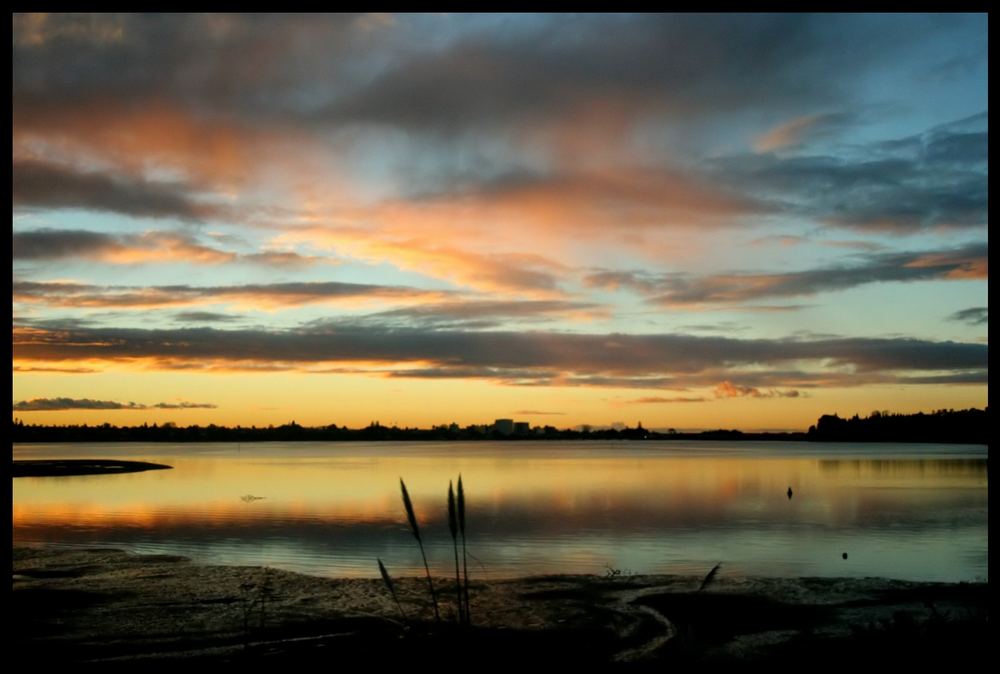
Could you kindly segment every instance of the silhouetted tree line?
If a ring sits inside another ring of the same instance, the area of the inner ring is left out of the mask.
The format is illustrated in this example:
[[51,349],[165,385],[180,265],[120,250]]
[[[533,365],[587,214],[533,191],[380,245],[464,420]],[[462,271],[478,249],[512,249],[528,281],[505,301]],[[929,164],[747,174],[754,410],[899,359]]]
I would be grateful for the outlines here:
[[814,441],[861,442],[912,442],[988,444],[988,406],[984,409],[940,410],[931,413],[893,414],[886,411],[875,411],[866,417],[841,418],[836,415],[823,415],[816,425],[810,427],[807,434],[808,439]]
[[430,429],[390,427],[374,421],[364,428],[352,429],[334,424],[316,427],[304,427],[294,421],[280,426],[227,427],[214,425],[181,427],[171,423],[119,427],[111,424],[53,426],[26,424],[15,418],[12,424],[12,442],[217,442],[306,441],[450,441],[500,440],[507,441],[544,440],[728,440],[910,442],[939,442],[987,444],[987,409],[947,410],[909,415],[874,412],[869,417],[842,419],[836,415],[824,415],[805,433],[761,433],[722,429],[699,432],[655,432],[642,427],[615,429],[558,429],[552,426],[536,427],[527,433],[505,435],[489,427],[448,425],[436,426]]

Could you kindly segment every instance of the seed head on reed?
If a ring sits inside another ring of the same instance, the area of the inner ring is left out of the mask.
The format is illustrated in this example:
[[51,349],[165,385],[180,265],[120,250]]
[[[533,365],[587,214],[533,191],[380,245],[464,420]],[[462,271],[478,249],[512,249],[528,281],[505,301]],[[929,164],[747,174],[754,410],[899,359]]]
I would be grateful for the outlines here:
[[409,524],[414,535],[418,543],[424,564],[425,570],[434,610],[435,620],[440,622],[440,617],[434,589],[425,552],[423,547],[418,525],[414,510],[405,484],[402,478],[400,478],[402,497]]
[[404,481],[400,478],[402,497],[410,528],[417,541],[422,544],[421,538],[417,521],[410,497]]
[[705,577],[698,591],[702,591],[714,580],[716,575],[718,571],[721,566],[721,562],[719,562],[711,569]]
[[455,495],[453,487],[453,483],[449,480],[448,496],[447,500],[448,506],[448,517],[450,533],[453,539],[457,540],[458,532],[458,520]]
[[448,493],[447,498],[449,527],[453,541],[456,581],[456,592],[458,616],[459,623],[464,623],[464,615],[462,595],[462,586],[460,578],[458,555],[458,529],[459,529],[455,495],[452,482],[449,481]]
[[389,574],[380,558],[377,558],[379,570],[382,578],[398,608],[404,622],[407,622],[407,618],[396,593],[393,582]]

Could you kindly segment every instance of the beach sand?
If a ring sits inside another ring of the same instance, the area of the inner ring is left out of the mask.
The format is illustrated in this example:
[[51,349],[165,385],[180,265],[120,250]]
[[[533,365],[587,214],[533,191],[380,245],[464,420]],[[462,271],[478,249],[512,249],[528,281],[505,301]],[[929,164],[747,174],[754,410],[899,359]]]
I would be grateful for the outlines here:
[[266,568],[199,565],[175,556],[138,556],[116,550],[17,547],[13,551],[12,632],[15,661],[42,663],[99,663],[104,667],[211,662],[347,666],[394,665],[486,667],[520,665],[651,670],[673,663],[797,663],[809,666],[858,663],[944,664],[986,656],[988,605],[986,583],[941,584],[868,579],[726,577],[724,573],[699,593],[701,578],[674,576],[552,576],[470,583],[472,628],[455,626],[455,579],[434,579],[443,622],[435,625],[425,577],[393,579],[406,616],[404,620],[381,579],[329,579]]

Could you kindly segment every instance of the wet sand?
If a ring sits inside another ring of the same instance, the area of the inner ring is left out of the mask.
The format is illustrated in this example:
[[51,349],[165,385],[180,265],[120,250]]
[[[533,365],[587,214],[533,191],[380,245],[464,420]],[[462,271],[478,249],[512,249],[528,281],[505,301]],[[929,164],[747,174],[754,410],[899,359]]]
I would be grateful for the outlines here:
[[394,579],[405,617],[401,615],[381,579],[327,579],[267,568],[198,565],[178,556],[135,556],[119,550],[14,548],[12,607],[15,655],[40,663],[100,663],[104,667],[209,662],[353,665],[407,665],[464,661],[468,668],[487,664],[654,669],[670,663],[853,663],[858,657],[870,662],[944,663],[985,654],[988,583],[918,583],[880,579],[738,578],[721,575],[702,592],[700,578],[673,576],[551,576],[470,583],[472,628],[455,626],[455,579],[435,578],[443,623],[435,624],[424,577]]

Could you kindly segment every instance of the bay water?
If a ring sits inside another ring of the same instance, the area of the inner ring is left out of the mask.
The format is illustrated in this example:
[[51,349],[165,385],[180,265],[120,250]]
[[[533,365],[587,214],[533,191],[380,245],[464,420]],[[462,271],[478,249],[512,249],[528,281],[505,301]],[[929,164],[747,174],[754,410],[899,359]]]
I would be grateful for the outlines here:
[[13,459],[79,458],[140,460],[171,465],[174,469],[115,475],[13,479],[13,544],[119,548],[139,553],[181,554],[203,563],[269,566],[321,576],[378,577],[376,559],[380,557],[394,576],[423,574],[423,565],[401,503],[399,479],[405,479],[419,520],[432,571],[445,577],[454,573],[446,504],[447,484],[462,475],[466,498],[470,575],[481,580],[544,574],[676,573],[702,575],[722,561],[721,573],[770,576],[877,577],[939,581],[988,580],[988,449],[970,445],[748,442],[485,441],[440,443],[189,443],[27,444],[13,446]]

